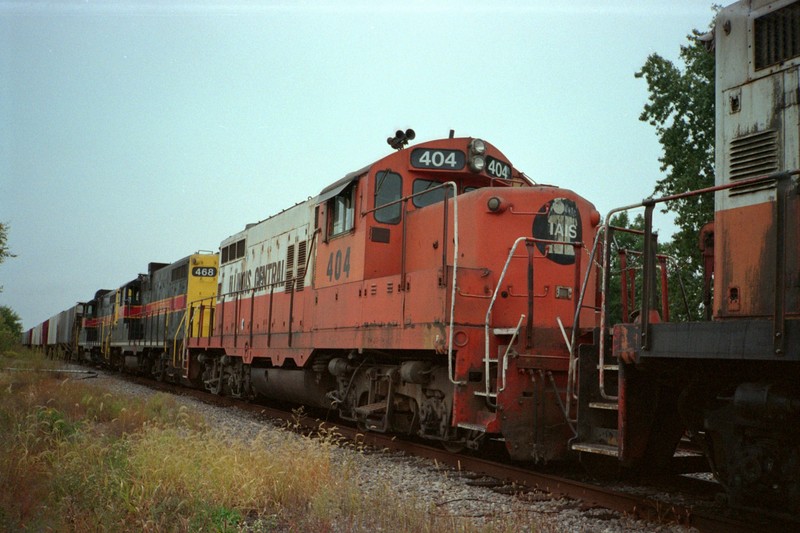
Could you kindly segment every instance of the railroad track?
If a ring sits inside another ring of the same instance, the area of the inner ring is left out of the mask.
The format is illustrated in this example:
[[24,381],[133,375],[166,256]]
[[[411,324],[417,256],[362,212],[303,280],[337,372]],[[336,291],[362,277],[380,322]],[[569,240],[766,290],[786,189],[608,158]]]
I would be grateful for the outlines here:
[[[365,432],[350,426],[304,414],[297,410],[238,400],[168,383],[158,382],[130,375],[122,375],[125,379],[156,390],[193,398],[212,405],[237,409],[270,419],[284,421],[287,427],[312,433],[334,431],[357,445],[389,450],[429,459],[458,471],[472,473],[474,477],[485,479],[482,483],[504,493],[518,493],[533,492],[543,494],[551,498],[566,498],[582,502],[583,507],[603,508],[659,524],[678,524],[705,532],[762,532],[797,531],[798,524],[771,517],[743,515],[733,516],[721,505],[713,503],[715,493],[721,490],[715,483],[689,478],[671,479],[659,490],[668,491],[680,484],[692,494],[704,494],[708,509],[698,507],[696,503],[672,503],[654,498],[650,489],[644,494],[552,473],[545,473],[473,455],[451,453],[441,448],[418,442],[400,439],[395,435]],[[643,484],[641,488],[653,488]]]

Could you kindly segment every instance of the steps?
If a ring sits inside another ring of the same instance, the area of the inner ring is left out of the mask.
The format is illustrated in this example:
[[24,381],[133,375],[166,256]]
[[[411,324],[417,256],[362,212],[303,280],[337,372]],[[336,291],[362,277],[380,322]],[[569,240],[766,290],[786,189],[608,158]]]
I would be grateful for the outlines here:
[[[619,458],[620,443],[621,437],[619,433],[619,404],[617,400],[602,396],[599,385],[601,369],[596,345],[581,346],[579,357],[579,369],[577,427],[577,436],[571,443],[571,449],[578,452]],[[615,360],[603,365],[606,396],[616,397],[618,392],[619,364]]]
[[619,453],[618,447],[610,445],[604,444],[578,443],[572,444],[572,450],[580,452],[589,453],[614,457],[618,457]]

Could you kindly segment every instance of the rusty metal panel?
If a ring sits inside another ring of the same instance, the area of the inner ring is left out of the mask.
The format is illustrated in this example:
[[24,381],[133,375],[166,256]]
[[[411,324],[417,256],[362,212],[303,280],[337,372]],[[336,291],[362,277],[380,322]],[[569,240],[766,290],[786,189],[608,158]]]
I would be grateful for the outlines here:
[[632,363],[637,361],[640,349],[641,332],[639,324],[619,324],[614,326],[613,331],[613,356],[625,362]]

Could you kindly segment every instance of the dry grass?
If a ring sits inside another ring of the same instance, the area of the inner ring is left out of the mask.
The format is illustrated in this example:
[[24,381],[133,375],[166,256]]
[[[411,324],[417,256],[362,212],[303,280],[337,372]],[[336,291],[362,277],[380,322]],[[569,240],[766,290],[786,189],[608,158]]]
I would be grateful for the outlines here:
[[[471,521],[451,516],[427,502],[416,500],[413,495],[399,495],[388,485],[365,496],[360,490],[354,462],[331,459],[338,437],[330,434],[314,439],[265,430],[255,440],[241,441],[208,429],[201,418],[160,393],[145,400],[112,396],[78,382],[45,373],[0,372],[0,487],[0,530],[65,531],[394,531],[428,532],[532,530],[529,522],[517,517],[505,517],[477,529]],[[0,357],[0,367],[12,366],[6,358]]]

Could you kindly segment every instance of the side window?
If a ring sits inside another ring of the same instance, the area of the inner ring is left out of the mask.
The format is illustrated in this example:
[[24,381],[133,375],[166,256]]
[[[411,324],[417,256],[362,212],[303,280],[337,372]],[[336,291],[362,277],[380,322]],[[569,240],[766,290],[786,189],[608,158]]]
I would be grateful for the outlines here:
[[352,184],[334,197],[328,201],[328,236],[333,236],[347,232],[353,229],[354,221],[354,210],[355,212],[354,199],[355,188]]
[[[453,191],[451,187],[442,187],[413,197],[413,203],[415,207],[423,207],[443,201],[446,192],[448,198],[453,197]],[[441,182],[421,179],[418,179],[413,182],[413,193],[418,194],[441,185]]]
[[[402,178],[399,174],[388,171],[376,172],[375,179],[374,207],[377,208],[383,205],[400,200],[402,196]],[[389,206],[376,210],[374,214],[376,221],[381,223],[394,224],[398,223],[401,218],[401,205],[399,202]]]

